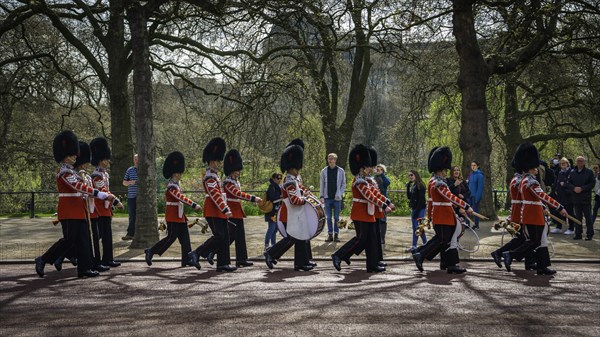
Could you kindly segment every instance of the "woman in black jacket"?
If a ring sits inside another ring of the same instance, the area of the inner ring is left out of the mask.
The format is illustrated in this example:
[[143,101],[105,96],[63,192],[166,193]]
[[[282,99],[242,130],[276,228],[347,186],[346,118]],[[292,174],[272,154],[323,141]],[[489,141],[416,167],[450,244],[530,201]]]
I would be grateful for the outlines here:
[[468,201],[471,195],[467,182],[463,178],[461,170],[458,166],[454,166],[450,176],[447,180],[447,184],[451,192],[466,202]]
[[[418,239],[418,237],[414,234],[418,227],[418,219],[423,218],[425,214],[426,204],[425,195],[426,191],[426,187],[421,178],[418,172],[414,170],[410,170],[408,175],[409,181],[406,185],[407,195],[409,202],[409,206],[412,210],[411,214],[412,228],[412,247],[406,250],[409,251],[416,248]],[[424,232],[421,237],[423,245],[427,242]]]
[[[563,157],[559,161],[560,170],[557,175],[552,188],[551,196],[558,202],[563,205],[569,214],[573,214],[572,192],[566,187],[567,180],[571,171],[570,163],[568,159]],[[554,221],[556,228],[552,229],[550,233],[557,234],[562,232],[562,225],[560,222]],[[574,233],[574,226],[573,222],[569,221],[569,228],[563,233],[569,235]],[[565,220],[567,220],[557,212],[550,210],[553,214]]]
[[281,183],[282,175],[278,173],[273,173],[269,182],[270,184],[266,193],[267,195],[267,200],[273,202],[273,208],[271,212],[265,214],[265,220],[268,224],[268,228],[265,237],[265,251],[269,246],[269,242],[272,247],[276,241],[276,236],[277,228],[276,221],[277,213],[280,207],[281,203],[281,188],[279,184]]

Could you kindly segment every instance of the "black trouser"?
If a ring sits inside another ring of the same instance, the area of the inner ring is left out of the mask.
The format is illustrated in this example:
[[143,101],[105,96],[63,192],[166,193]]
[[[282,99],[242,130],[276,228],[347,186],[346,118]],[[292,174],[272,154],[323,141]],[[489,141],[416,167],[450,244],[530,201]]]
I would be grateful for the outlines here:
[[171,222],[167,222],[167,236],[156,243],[151,249],[152,254],[157,254],[161,256],[174,242],[177,238],[181,246],[181,259],[182,263],[188,263],[189,257],[188,255],[191,250],[191,246],[189,232],[187,225],[187,223]]
[[598,215],[599,209],[600,211],[600,196],[596,194],[595,199],[592,214],[592,221],[591,219],[592,224],[594,223]]
[[377,254],[379,261],[383,261],[383,251],[382,247],[383,241],[383,224],[384,218],[379,218],[381,219],[376,219],[376,239],[377,243],[376,247],[377,251]]
[[215,252],[217,255],[217,266],[221,267],[230,264],[230,257],[229,246],[230,242],[229,235],[229,231],[227,219],[212,217],[207,217],[206,219],[213,234],[213,235],[195,250],[198,255],[206,258],[210,252]]
[[[114,261],[113,250],[112,229],[111,225],[112,221],[112,217],[104,216],[100,216],[97,220],[98,235],[98,239],[102,239],[102,254],[101,263],[108,263]],[[94,258],[98,259],[99,255]],[[96,238],[93,239],[96,240]]]
[[[567,221],[567,218],[562,216],[558,211],[557,209],[553,208],[550,209],[551,214],[552,214],[563,220]],[[569,203],[568,203],[563,204],[563,205],[565,209],[569,214],[573,214],[573,204]],[[562,229],[562,223],[559,222],[555,220],[552,222],[556,224],[556,228],[561,229]],[[574,222],[570,221],[568,223],[569,227],[567,228],[570,230],[574,230]]]
[[98,218],[93,218],[95,219],[91,219],[92,242],[93,253],[92,258],[94,267],[101,264],[101,256],[99,240]]
[[67,228],[67,232],[65,236],[59,240],[44,253],[41,257],[43,262],[48,264],[53,263],[56,259],[67,255],[71,249],[75,248],[76,253],[78,260],[77,271],[83,272],[92,268],[89,226],[87,220],[81,219],[73,219],[67,220],[63,219],[60,223],[64,222]]
[[385,244],[385,238],[387,230],[387,217],[385,217],[380,219],[379,220],[380,225],[381,243],[384,244]]
[[129,198],[127,199],[128,205],[127,203],[128,207],[129,223],[127,229],[127,235],[130,236],[134,236],[135,232],[136,209],[136,198]]
[[[511,240],[497,250],[495,251],[498,255],[502,256],[503,253],[507,251],[511,251],[515,249],[525,242],[526,238],[522,232],[523,225],[519,230]],[[527,266],[533,265],[535,262],[535,254],[532,252],[523,257],[525,258],[524,264]]]
[[451,241],[456,229],[456,226],[446,225],[441,224],[437,225],[434,224],[434,230],[436,234],[425,245],[420,247],[419,251],[423,257],[430,261],[437,255],[440,254],[441,261],[440,264],[447,267],[455,266],[459,261],[458,249],[448,249]]
[[[298,240],[292,237],[288,233],[288,235],[279,241],[273,246],[268,250],[269,255],[276,260],[280,258],[294,245],[294,266],[304,266],[308,265],[309,261],[309,250],[310,244],[308,240]],[[287,222],[283,224],[287,229]]]
[[[591,213],[591,203],[586,203],[582,204],[578,203],[573,205],[573,211],[574,217],[583,223],[583,216],[587,220],[585,221],[586,225],[586,236],[591,237],[594,235],[593,225]],[[583,225],[575,225],[575,236],[578,237],[582,236],[583,229]]]
[[524,240],[518,247],[510,251],[511,257],[517,260],[523,259],[525,257],[534,252],[535,259],[538,269],[544,268],[551,265],[549,254],[547,247],[540,247],[543,234],[546,227],[545,225],[533,225],[525,224],[528,235],[528,240]]
[[[68,260],[73,260],[77,255],[77,251],[75,246],[73,246],[64,256],[64,257],[70,259]],[[66,237],[68,235],[68,231],[69,232],[67,223],[63,221],[61,224],[63,235],[63,237]]]
[[357,232],[357,236],[354,237],[337,250],[334,254],[342,260],[346,260],[350,258],[352,254],[360,254],[364,249],[366,252],[366,264],[367,270],[377,269],[379,262],[379,255],[377,249],[377,228],[376,223],[370,222],[366,222],[354,221],[355,228]]
[[241,263],[247,261],[248,257],[247,252],[247,248],[245,235],[244,220],[242,219],[229,219],[233,223],[228,223],[229,229],[229,233],[230,245],[235,241],[236,263]]

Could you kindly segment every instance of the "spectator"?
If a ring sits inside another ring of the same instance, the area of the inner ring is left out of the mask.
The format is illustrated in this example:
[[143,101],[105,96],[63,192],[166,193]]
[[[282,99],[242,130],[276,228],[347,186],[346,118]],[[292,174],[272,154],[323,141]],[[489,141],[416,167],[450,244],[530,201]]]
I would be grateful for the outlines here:
[[[594,234],[593,226],[593,222],[591,222],[591,199],[592,191],[595,185],[595,181],[593,171],[585,167],[586,159],[582,156],[578,156],[576,159],[576,167],[571,170],[565,185],[568,190],[572,192],[572,198],[574,215],[579,221],[583,221],[584,216],[586,220],[586,240],[591,240]],[[583,225],[575,225],[575,235],[574,240],[580,240],[582,236]]]
[[451,192],[468,203],[470,199],[471,195],[468,184],[463,178],[461,170],[457,165],[452,168],[451,176],[447,179],[447,183]]
[[137,187],[138,161],[138,156],[136,153],[133,157],[134,166],[127,168],[122,184],[128,188],[127,197],[128,202],[127,204],[128,206],[129,222],[126,235],[122,237],[122,240],[132,240],[134,236],[135,232],[136,210]]
[[[385,197],[389,197],[387,191],[390,184],[391,183],[389,179],[385,174],[387,169],[385,165],[381,164],[377,164],[375,172],[375,179],[378,185],[380,191]],[[384,212],[384,218],[380,219],[380,231],[382,244],[385,245],[385,235],[387,231],[387,216]]]
[[[562,205],[563,205],[569,214],[573,214],[573,206],[571,200],[571,192],[567,190],[565,184],[571,170],[569,161],[564,157],[559,160],[559,165],[561,169],[558,173],[557,177],[553,185],[552,190],[552,197],[556,200]],[[550,232],[556,234],[561,233],[562,229],[562,224],[556,221],[556,227]],[[563,233],[566,235],[570,235],[574,233],[573,229],[574,229],[573,223],[569,221],[569,228]],[[563,218],[558,212],[551,210],[553,214],[562,218]]]
[[551,168],[552,168],[554,172],[554,176],[557,177],[561,169],[560,166],[560,162],[561,158],[563,158],[561,154],[560,153],[556,153],[554,157],[554,158],[551,159]]
[[[479,212],[479,204],[483,196],[484,184],[484,177],[483,173],[479,169],[480,164],[476,161],[472,161],[471,166],[472,171],[469,176],[468,183],[468,187],[471,194],[470,201],[469,199],[468,204],[472,207],[474,212]],[[475,229],[479,229],[479,218],[475,217],[474,219],[475,225],[471,228]]]
[[600,207],[600,164],[597,164],[593,166],[593,170],[595,177],[594,197],[595,200],[592,215],[592,224],[594,223],[597,217]]
[[266,233],[264,242],[266,251],[271,245],[272,247],[276,242],[276,238],[277,226],[276,221],[277,213],[281,205],[281,201],[282,195],[280,183],[281,183],[282,175],[278,173],[273,173],[269,181],[269,186],[266,193],[266,200],[273,202],[273,207],[271,212],[265,214],[265,220],[268,224],[268,228]]
[[[408,252],[416,249],[418,238],[415,233],[418,227],[418,218],[424,218],[426,206],[426,198],[425,200],[426,187],[417,171],[411,170],[408,174],[409,181],[406,185],[407,197],[409,201],[409,206],[411,209],[412,235],[412,246],[406,250]],[[424,232],[421,237],[422,244],[426,244],[427,240]]]
[[[325,206],[325,210],[327,218],[328,232],[328,238],[324,241],[329,242],[333,241],[338,242],[340,241],[338,236],[339,232],[338,224],[341,205],[346,184],[345,171],[340,167],[336,165],[336,163],[338,156],[334,153],[330,153],[327,157],[328,166],[322,169],[320,176],[320,200]],[[335,221],[332,224],[332,214]]]

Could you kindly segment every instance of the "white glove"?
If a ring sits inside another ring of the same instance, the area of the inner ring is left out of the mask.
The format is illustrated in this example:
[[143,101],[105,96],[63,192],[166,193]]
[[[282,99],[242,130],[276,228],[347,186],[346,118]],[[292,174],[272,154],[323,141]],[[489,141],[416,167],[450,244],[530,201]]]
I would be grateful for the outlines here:
[[108,193],[100,191],[99,191],[97,195],[97,198],[104,200],[108,198]]

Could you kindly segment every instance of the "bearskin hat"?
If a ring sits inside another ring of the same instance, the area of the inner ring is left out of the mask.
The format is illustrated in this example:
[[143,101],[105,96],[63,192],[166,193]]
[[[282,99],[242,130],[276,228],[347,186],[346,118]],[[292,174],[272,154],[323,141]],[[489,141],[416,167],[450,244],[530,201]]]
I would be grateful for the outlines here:
[[349,152],[349,164],[352,175],[356,175],[360,172],[360,168],[367,167],[371,167],[372,163],[369,148],[362,144],[358,144]]
[[217,137],[210,140],[205,147],[203,151],[202,160],[204,163],[208,163],[211,161],[222,161],[226,151],[226,144],[224,139]]
[[92,140],[89,145],[91,152],[91,161],[92,165],[97,166],[101,160],[111,159],[111,151],[109,147],[108,143],[106,139],[101,137],[99,137]]
[[169,179],[175,173],[185,173],[185,160],[184,156],[181,152],[175,151],[168,155],[163,165],[163,175],[165,179]]
[[371,160],[371,167],[377,166],[378,155],[377,152],[373,146],[369,147],[369,152]]
[[229,175],[235,171],[239,171],[243,169],[243,164],[241,155],[238,150],[234,149],[230,149],[225,155],[223,166],[223,168],[225,175]]
[[442,170],[447,169],[451,169],[452,155],[451,150],[447,147],[440,147],[435,150],[431,155],[429,162],[428,168],[431,173]]
[[433,154],[439,147],[435,146],[437,147],[433,147],[430,151],[428,157],[427,165],[428,167],[428,171],[432,173],[430,164],[431,158]]
[[297,145],[292,145],[285,148],[281,156],[280,163],[280,168],[282,172],[286,172],[290,169],[301,169],[303,166],[303,153],[304,151],[301,146]]
[[526,143],[520,144],[516,151],[514,156],[514,160],[517,166],[523,171],[527,171],[533,168],[537,168],[540,164],[539,153],[536,147],[532,143],[528,142]]
[[298,138],[291,140],[290,143],[285,147],[293,146],[291,145],[296,145],[300,146],[303,150],[305,149],[305,145],[302,139]]
[[79,146],[80,150],[75,162],[74,167],[78,167],[84,164],[89,163],[90,163],[91,159],[91,154],[89,145],[85,142],[79,141]]
[[65,157],[79,154],[79,143],[77,137],[73,132],[69,130],[65,130],[57,134],[54,139],[53,144],[53,154],[55,161],[59,163],[64,160]]

